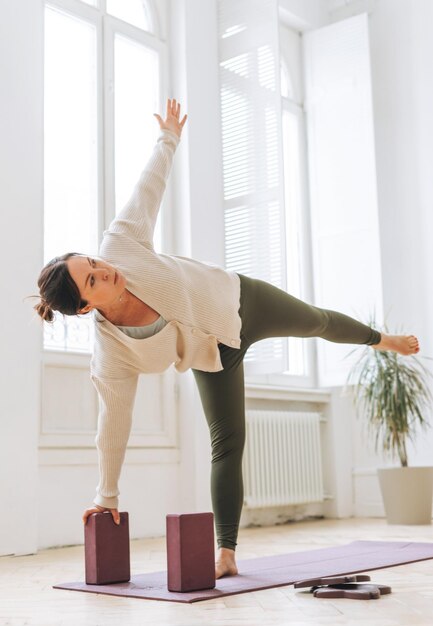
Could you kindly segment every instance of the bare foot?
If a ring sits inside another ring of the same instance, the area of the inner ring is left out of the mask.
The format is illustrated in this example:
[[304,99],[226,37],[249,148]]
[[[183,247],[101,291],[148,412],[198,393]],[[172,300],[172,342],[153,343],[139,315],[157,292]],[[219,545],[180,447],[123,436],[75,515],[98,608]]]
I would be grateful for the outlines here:
[[420,348],[419,347],[418,339],[412,335],[408,336],[400,335],[387,335],[383,333],[381,335],[381,341],[377,344],[373,345],[372,347],[378,350],[384,351],[391,350],[403,355],[411,355],[419,352]]
[[217,579],[223,576],[237,575],[238,571],[235,560],[235,551],[231,549],[225,548],[220,548],[217,560],[215,564],[215,578]]

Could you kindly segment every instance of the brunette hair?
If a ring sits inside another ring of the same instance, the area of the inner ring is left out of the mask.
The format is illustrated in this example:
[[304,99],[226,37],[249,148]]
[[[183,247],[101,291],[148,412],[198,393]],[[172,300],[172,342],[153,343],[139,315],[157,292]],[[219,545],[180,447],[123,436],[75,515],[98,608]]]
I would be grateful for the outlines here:
[[54,318],[54,311],[56,310],[65,315],[77,315],[79,310],[87,305],[88,301],[81,299],[80,293],[68,270],[67,260],[74,256],[82,256],[78,253],[68,253],[55,258],[45,265],[40,274],[38,280],[38,285],[40,292],[40,302],[34,308],[42,319],[48,322],[52,322]]

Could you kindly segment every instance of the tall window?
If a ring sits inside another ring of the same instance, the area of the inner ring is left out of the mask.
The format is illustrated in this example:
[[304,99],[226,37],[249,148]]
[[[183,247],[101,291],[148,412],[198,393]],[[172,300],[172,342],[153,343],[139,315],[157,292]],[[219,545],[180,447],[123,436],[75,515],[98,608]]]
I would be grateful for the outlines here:
[[[278,287],[285,287],[284,249],[283,174],[281,151],[282,122],[279,89],[278,13],[276,0],[236,0],[218,0],[219,48],[219,69],[222,133],[223,189],[222,203],[225,221],[225,268],[268,281]],[[248,352],[245,359],[245,372],[259,374],[283,370],[287,354],[283,339],[273,338],[256,343]]]
[[[278,8],[276,0],[262,0],[255,2],[248,0],[219,0],[219,43],[223,173],[223,201],[225,220],[225,264],[227,268],[267,281],[299,298],[311,299],[308,278],[309,241],[306,193],[306,159],[302,81],[301,38],[299,33],[278,24]],[[255,343],[245,357],[245,371],[247,380],[267,383],[312,385],[312,345],[294,338],[273,338]]]
[[[158,128],[152,114],[159,111],[164,86],[166,44],[159,37],[157,16],[153,3],[147,0],[87,0],[72,2],[56,0],[45,5],[45,95],[44,131],[45,135],[44,232],[44,263],[66,252],[80,252],[95,256],[104,230],[126,202],[156,140]],[[93,338],[91,316],[65,317],[57,313],[54,324],[45,324],[44,345],[46,349],[86,353],[91,351]],[[161,229],[158,221],[155,237],[156,248],[161,245]]]

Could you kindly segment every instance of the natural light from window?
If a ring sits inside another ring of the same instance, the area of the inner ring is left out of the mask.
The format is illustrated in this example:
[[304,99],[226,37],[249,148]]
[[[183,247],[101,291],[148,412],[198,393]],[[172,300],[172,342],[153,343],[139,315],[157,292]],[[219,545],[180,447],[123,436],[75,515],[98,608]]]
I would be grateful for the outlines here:
[[115,183],[116,211],[121,210],[127,201],[142,170],[150,155],[159,133],[158,123],[153,114],[160,111],[159,100],[159,70],[158,55],[152,50],[123,36],[115,35],[115,42]]
[[45,179],[44,184],[45,214],[45,229],[44,252],[45,262],[56,256],[68,251],[82,251],[93,255],[97,250],[97,231],[94,217],[97,210],[97,126],[96,103],[96,33],[92,25],[47,7],[45,26],[45,84],[44,105],[45,109],[44,134]]
[[[96,31],[93,25],[48,6],[45,12],[45,68],[44,123],[44,263],[67,252],[96,253],[98,244],[97,235],[97,105],[96,82]],[[56,314],[56,324],[44,324],[45,331],[44,344],[46,348],[79,350],[88,348],[91,337],[91,326],[89,318],[69,318],[63,324],[63,316]]]
[[[158,47],[144,44],[149,36],[136,28],[150,30],[152,26],[145,3],[139,0],[117,2],[111,0],[106,4],[113,17],[106,21],[103,40],[101,26],[107,18],[101,7],[90,16],[87,8],[76,6],[78,15],[73,15],[71,6],[65,1],[65,9],[47,4],[45,10],[44,120],[44,263],[67,252],[77,252],[98,256],[100,233],[127,202],[151,153],[160,131],[154,113],[164,114],[160,100],[160,65]],[[44,349],[90,353],[93,345],[93,321],[91,316],[66,316],[56,313],[54,323],[44,323]],[[161,225],[158,219],[154,235],[155,248],[161,250]],[[134,24],[136,31],[129,26],[125,21]],[[88,1],[97,8],[99,3]]]

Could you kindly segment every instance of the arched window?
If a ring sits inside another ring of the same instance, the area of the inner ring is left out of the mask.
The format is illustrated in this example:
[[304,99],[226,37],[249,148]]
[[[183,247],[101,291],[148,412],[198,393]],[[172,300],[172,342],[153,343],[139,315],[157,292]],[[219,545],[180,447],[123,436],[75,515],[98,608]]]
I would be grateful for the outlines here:
[[[156,140],[159,128],[152,114],[160,109],[166,92],[165,77],[166,44],[160,37],[161,22],[154,2],[147,0],[107,0],[105,4],[92,0],[72,4],[66,0],[56,0],[55,4],[45,3],[44,130],[44,262],[70,250],[96,256],[103,231],[127,200]],[[54,324],[44,324],[44,348],[87,353],[91,351],[93,323],[89,316],[67,317],[57,314]],[[161,228],[157,225],[154,244],[161,246]],[[164,9],[164,0],[158,0],[158,9]]]

